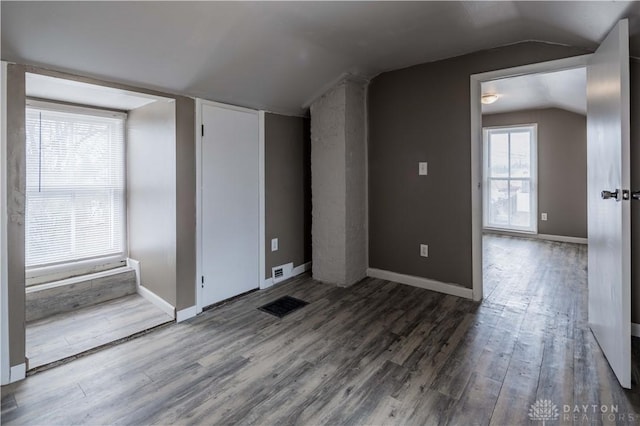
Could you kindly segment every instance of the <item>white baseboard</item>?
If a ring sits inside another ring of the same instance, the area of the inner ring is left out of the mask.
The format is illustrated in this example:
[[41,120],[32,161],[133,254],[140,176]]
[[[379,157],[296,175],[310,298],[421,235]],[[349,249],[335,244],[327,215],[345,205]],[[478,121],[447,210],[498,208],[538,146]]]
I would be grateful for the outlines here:
[[588,244],[588,238],[576,237],[564,236],[545,234],[537,234],[537,238],[539,239],[553,241],[573,243],[582,244]]
[[153,304],[173,318],[175,318],[175,307],[170,304],[159,296],[144,286],[141,285],[137,287],[137,292],[144,298]]
[[631,335],[635,337],[640,337],[640,324],[634,323],[632,321],[631,326]]
[[[293,268],[291,274],[291,278],[311,270],[312,262],[308,262],[301,265],[297,266]],[[260,286],[260,289],[265,289],[270,287],[274,285],[274,281],[273,278],[268,278],[263,280]]]
[[296,276],[311,270],[311,268],[312,262],[308,262],[293,268],[292,272],[292,276]]
[[194,305],[194,306],[180,310],[176,312],[176,322],[181,322],[196,316],[198,312],[197,311],[197,306]]
[[445,283],[434,280],[408,275],[372,268],[367,268],[367,276],[374,278],[382,279],[426,289],[455,296],[470,299],[474,298],[472,289],[453,284]]
[[12,383],[26,378],[26,362],[15,366],[11,366],[10,370],[10,374],[9,383]]
[[260,284],[260,289],[265,289],[270,287],[274,285],[273,280],[272,278],[266,278],[268,279],[264,279]]

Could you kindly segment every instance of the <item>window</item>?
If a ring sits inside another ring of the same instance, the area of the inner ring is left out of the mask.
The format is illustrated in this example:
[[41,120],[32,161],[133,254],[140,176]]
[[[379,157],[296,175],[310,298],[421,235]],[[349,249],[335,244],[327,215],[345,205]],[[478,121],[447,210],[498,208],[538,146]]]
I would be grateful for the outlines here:
[[125,197],[124,114],[29,101],[26,111],[26,255],[25,262],[27,270],[39,269],[43,271],[78,269],[78,265],[105,263],[106,258],[122,262],[125,256]]
[[536,125],[526,125],[528,126],[489,128],[484,130],[484,226],[488,228],[537,233],[536,151]]

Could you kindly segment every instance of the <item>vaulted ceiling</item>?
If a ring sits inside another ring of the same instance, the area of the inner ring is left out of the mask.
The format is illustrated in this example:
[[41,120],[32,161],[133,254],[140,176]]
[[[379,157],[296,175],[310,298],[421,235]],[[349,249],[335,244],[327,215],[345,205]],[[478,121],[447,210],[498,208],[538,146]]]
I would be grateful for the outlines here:
[[640,57],[640,8],[638,2],[454,2],[153,2],[63,2],[1,1],[1,55],[3,60],[32,64],[104,79],[278,112],[298,114],[316,97],[347,73],[370,77],[382,72],[526,40],[539,40],[594,49],[619,18],[630,17],[632,35],[631,54]]

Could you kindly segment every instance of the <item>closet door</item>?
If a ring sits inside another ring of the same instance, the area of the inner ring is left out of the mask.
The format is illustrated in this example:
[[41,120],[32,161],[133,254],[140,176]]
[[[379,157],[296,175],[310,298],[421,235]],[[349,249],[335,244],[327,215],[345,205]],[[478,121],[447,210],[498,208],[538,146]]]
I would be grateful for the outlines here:
[[259,117],[256,111],[215,104],[202,103],[202,112],[203,133],[201,159],[201,267],[200,306],[204,307],[259,287]]

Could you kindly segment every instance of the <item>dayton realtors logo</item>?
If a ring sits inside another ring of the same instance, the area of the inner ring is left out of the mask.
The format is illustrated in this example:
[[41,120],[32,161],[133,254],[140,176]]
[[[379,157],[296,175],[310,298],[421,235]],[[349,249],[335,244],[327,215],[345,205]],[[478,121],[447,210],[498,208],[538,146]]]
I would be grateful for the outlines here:
[[538,400],[533,404],[532,404],[529,410],[529,418],[534,421],[542,421],[542,424],[545,425],[547,421],[553,420],[557,420],[559,417],[559,411],[556,405],[550,400]]
[[587,422],[614,422],[612,423],[621,422],[633,423],[640,420],[640,416],[633,413],[620,413],[618,405],[578,404],[572,405],[566,404],[562,405],[562,414],[557,406],[550,400],[538,400],[530,406],[528,416],[533,421],[541,421],[544,426],[549,421],[555,421],[560,419],[564,422],[582,423]]

